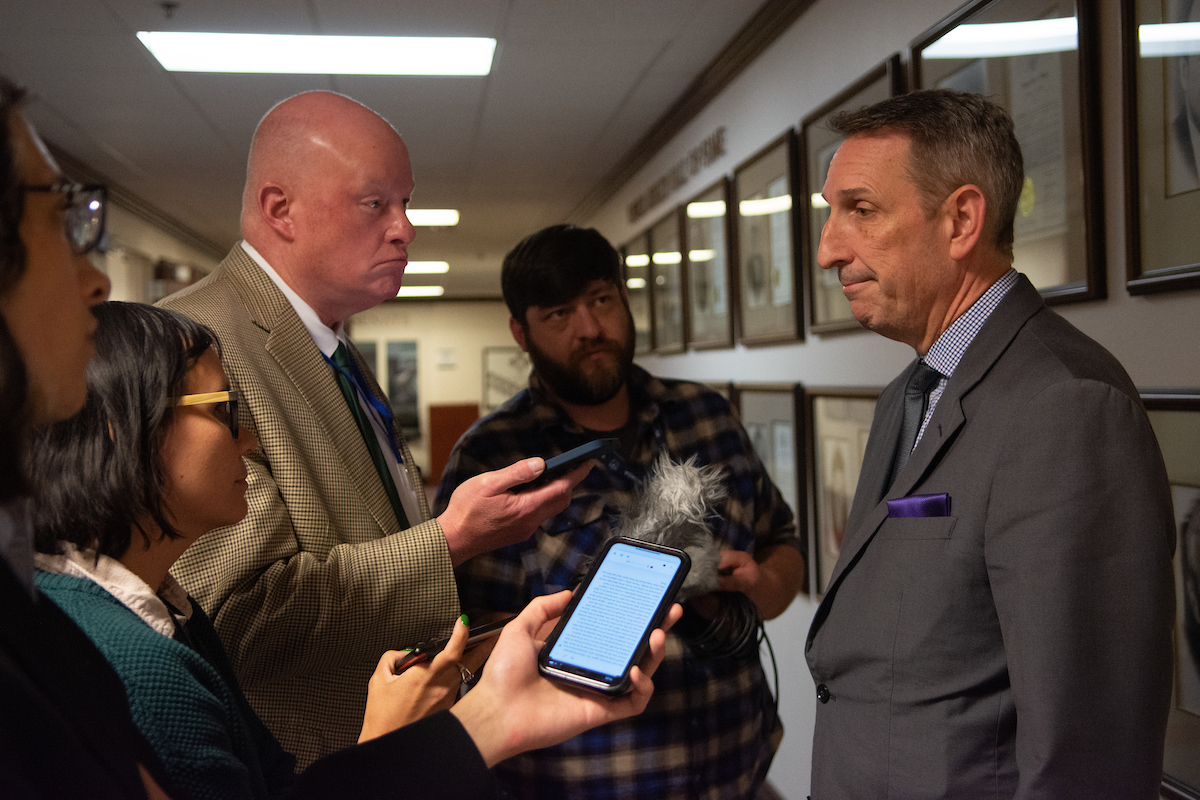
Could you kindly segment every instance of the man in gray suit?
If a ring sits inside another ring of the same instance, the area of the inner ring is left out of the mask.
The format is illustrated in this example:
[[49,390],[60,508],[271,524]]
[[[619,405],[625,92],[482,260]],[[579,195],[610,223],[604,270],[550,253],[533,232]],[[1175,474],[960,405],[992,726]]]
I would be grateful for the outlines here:
[[1134,385],[1113,356],[1047,308],[1029,281],[1012,268],[1013,220],[1023,181],[1022,157],[1007,113],[979,96],[939,90],[908,94],[834,119],[845,140],[832,162],[823,193],[831,208],[818,253],[822,268],[836,269],[855,316],[865,327],[914,347],[919,358],[881,393],[839,561],[807,638],[807,659],[818,689],[812,798],[1157,798],[1172,671],[1172,512],[1163,461]]

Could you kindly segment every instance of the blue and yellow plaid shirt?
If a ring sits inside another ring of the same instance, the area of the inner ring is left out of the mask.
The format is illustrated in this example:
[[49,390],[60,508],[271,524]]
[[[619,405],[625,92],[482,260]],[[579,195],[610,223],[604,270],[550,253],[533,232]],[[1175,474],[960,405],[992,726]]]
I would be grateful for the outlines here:
[[[655,693],[644,714],[592,730],[557,746],[517,756],[496,766],[495,772],[512,797],[583,800],[629,798],[752,798],[763,781],[783,733],[758,657],[701,660],[693,656],[684,642],[672,633],[668,634],[665,660],[654,677]],[[711,531],[726,548],[752,552],[780,543],[806,551],[793,520],[793,513],[767,475],[746,434],[723,396],[700,384],[655,378],[634,366],[629,384],[636,435],[623,472],[595,467],[578,487],[567,510],[543,524],[528,541],[474,557],[456,571],[463,610],[520,611],[532,598],[574,586],[591,557],[611,534],[618,514],[625,508],[664,446],[677,462],[697,455],[699,464],[721,464],[729,494]],[[452,452],[437,494],[435,515],[445,509],[453,489],[470,477],[534,455],[549,458],[594,438],[547,399],[535,374],[529,387],[470,428]]]

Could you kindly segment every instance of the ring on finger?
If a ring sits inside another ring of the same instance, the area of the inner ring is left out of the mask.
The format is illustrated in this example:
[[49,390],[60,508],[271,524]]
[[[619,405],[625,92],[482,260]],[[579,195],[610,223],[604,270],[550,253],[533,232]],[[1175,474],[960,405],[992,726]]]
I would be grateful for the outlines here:
[[474,676],[473,672],[460,662],[456,662],[456,666],[459,668],[462,681],[463,684],[468,683],[473,680]]

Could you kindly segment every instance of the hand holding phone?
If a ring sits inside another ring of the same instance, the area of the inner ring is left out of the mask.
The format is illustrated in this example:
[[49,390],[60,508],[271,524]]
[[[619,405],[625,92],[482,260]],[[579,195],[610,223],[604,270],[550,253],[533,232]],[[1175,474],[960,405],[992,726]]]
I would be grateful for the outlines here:
[[[445,649],[450,640],[449,636],[418,644],[396,668],[397,673],[415,664],[430,659]],[[504,626],[515,617],[511,617],[470,627],[464,651],[468,651],[482,642],[499,636]]]
[[587,443],[545,460],[544,471],[536,478],[526,484],[515,488],[520,491],[541,486],[571,471],[588,460],[599,459],[605,454],[618,451],[620,440],[614,437],[604,437]]
[[539,654],[539,671],[548,677],[566,681],[609,695],[619,695],[630,689],[630,669],[641,659],[652,631],[662,622],[690,568],[690,559],[684,551],[627,538],[616,538],[607,542]]

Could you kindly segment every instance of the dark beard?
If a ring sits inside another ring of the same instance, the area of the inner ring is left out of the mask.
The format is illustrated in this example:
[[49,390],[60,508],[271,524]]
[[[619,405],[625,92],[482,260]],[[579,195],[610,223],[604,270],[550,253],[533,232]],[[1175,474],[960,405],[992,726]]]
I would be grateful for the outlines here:
[[526,336],[528,350],[535,372],[557,398],[573,405],[592,406],[601,405],[616,396],[628,379],[633,361],[634,351],[633,324],[630,316],[628,328],[623,342],[607,338],[594,342],[587,355],[599,348],[606,349],[617,356],[616,365],[611,367],[606,364],[602,370],[595,370],[590,373],[580,369],[579,363],[584,356],[572,357],[571,363],[565,364],[555,360],[539,349],[530,337]]

